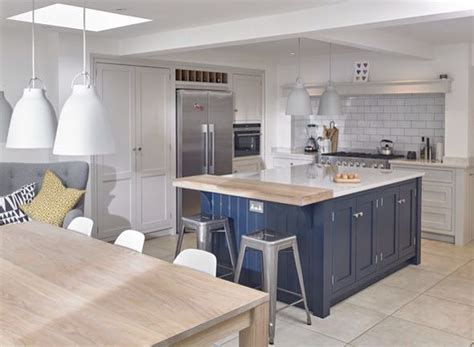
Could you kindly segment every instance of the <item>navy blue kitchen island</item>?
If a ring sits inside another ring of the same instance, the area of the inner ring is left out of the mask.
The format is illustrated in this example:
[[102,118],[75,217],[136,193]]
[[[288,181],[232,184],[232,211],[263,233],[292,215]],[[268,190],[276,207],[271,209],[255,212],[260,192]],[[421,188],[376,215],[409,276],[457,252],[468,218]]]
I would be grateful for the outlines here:
[[[200,185],[194,189],[201,190],[201,207],[203,213],[229,217],[238,250],[241,235],[265,228],[296,235],[300,254],[309,306],[313,314],[322,318],[329,315],[331,306],[407,265],[420,263],[421,211],[421,173],[367,169],[352,169],[362,177],[362,184],[336,184],[332,182],[335,170],[344,170],[319,166],[311,168],[305,165],[284,169],[267,170],[251,175],[231,175],[226,183]],[[246,180],[255,184],[258,190],[260,184],[271,183],[297,187],[316,187],[330,190],[333,196],[314,203],[291,204],[278,202],[275,196],[258,199],[249,194],[226,189],[232,187],[233,179],[239,182]],[[294,292],[300,292],[292,254],[287,252],[280,252],[278,287]],[[261,283],[261,255],[255,251],[247,251],[240,283],[252,287],[258,287]],[[224,238],[216,237],[213,243],[213,250],[221,264],[229,261]],[[280,290],[277,299],[284,302],[294,301],[294,297]],[[261,202],[264,210],[256,212],[249,211],[251,201]],[[193,185],[175,185],[188,188]]]

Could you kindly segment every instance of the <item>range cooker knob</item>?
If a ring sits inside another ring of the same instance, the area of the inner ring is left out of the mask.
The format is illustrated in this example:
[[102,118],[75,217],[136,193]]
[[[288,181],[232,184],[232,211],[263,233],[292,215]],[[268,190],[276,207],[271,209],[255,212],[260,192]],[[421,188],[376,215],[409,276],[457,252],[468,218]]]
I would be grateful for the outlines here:
[[326,160],[322,159],[321,159],[320,163],[322,164],[326,164]]
[[384,164],[380,164],[379,168],[380,166],[380,169],[384,169]]
[[347,162],[345,161],[343,161],[342,165],[345,166],[347,166]]
[[355,165],[356,167],[360,167],[360,162],[356,162]]
[[361,165],[361,167],[365,168],[367,165],[364,161]]
[[349,163],[349,167],[350,165],[351,167],[355,165],[354,164],[351,160]]
[[338,167],[339,166],[341,165],[341,161],[339,159],[337,162]]
[[378,168],[378,164],[376,163],[374,163],[372,167],[374,168]]

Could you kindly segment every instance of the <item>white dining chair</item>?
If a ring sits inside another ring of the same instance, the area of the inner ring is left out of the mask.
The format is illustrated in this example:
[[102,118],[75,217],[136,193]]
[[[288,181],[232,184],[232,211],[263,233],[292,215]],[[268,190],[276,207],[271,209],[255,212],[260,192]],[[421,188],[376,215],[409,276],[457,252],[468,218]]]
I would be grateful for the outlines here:
[[181,252],[175,259],[173,263],[176,265],[179,265],[191,268],[195,270],[209,274],[215,277],[217,269],[217,260],[214,254],[203,250],[193,249],[186,249]]
[[88,236],[90,237],[92,233],[94,223],[91,219],[84,217],[75,217],[70,223],[67,228],[69,230],[75,231]]
[[131,249],[141,253],[143,249],[145,239],[145,235],[142,233],[135,230],[125,230],[118,236],[114,243],[116,245],[117,245]]

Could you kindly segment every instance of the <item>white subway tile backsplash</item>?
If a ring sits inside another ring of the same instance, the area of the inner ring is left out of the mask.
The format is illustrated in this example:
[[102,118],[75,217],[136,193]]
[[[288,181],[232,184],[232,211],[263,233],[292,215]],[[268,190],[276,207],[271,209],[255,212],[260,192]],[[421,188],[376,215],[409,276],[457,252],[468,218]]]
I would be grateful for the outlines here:
[[404,134],[404,129],[397,128],[394,128],[390,129],[390,135],[404,135],[405,133]]
[[427,125],[425,121],[412,121],[411,123],[412,128],[418,128],[422,129],[426,128]]
[[[339,148],[344,149],[375,150],[381,139],[385,138],[393,140],[397,151],[418,150],[421,136],[428,136],[433,144],[444,141],[445,111],[444,113],[445,98],[444,94],[418,94],[414,95],[390,95],[342,97],[344,115],[331,117],[327,116],[292,117],[292,147],[303,147],[307,141],[305,130],[306,126],[309,122],[317,124],[320,135],[324,125],[328,126],[332,119],[340,130],[339,139]],[[312,98],[313,109],[317,110],[320,98]]]

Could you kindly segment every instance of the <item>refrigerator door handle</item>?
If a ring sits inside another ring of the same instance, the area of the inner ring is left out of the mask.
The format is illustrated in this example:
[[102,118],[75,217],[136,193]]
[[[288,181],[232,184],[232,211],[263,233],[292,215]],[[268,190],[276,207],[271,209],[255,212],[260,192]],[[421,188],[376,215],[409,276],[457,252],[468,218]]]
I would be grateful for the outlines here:
[[211,174],[215,174],[215,128],[214,124],[209,124],[209,154],[210,158],[209,163],[209,173]]
[[208,169],[209,165],[209,142],[208,129],[208,125],[206,124],[201,124],[201,127],[203,139],[202,143],[203,147],[202,149],[203,161],[204,164],[202,172],[205,174],[209,173]]

